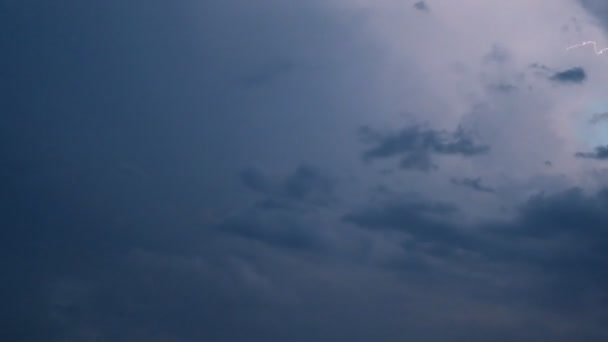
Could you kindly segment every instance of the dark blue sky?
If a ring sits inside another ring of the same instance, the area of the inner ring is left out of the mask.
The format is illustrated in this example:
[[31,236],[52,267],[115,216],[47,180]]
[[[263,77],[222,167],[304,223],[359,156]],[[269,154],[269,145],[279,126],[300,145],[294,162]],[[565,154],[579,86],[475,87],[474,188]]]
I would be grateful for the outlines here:
[[0,287],[0,341],[605,341],[608,337],[608,178],[605,167],[608,136],[603,134],[608,57],[594,54],[591,47],[565,48],[592,39],[603,49],[608,22],[604,1],[584,0],[486,2],[478,0],[450,1],[281,1],[277,0],[179,1],[0,1],[0,254],[4,273]]

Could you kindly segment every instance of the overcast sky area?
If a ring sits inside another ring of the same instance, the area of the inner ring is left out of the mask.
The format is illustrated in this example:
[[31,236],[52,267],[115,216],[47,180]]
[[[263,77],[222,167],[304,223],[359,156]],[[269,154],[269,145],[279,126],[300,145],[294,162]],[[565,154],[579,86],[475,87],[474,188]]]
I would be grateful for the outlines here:
[[320,0],[88,1],[0,0],[0,253],[3,275],[0,285],[0,341],[152,341],[294,341],[607,341],[608,331],[608,55],[594,52],[608,45],[608,3],[604,0]]

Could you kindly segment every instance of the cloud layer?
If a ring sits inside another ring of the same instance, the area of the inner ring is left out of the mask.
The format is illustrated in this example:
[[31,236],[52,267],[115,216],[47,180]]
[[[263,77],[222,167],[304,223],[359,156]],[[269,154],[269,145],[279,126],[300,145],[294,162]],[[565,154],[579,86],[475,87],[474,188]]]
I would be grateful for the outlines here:
[[602,130],[608,104],[605,100],[608,65],[605,57],[585,48],[566,50],[568,46],[589,40],[601,41],[608,28],[605,1],[583,0],[486,2],[482,1],[345,1],[150,1],[143,5],[111,0],[90,5],[75,1],[55,3],[37,1],[0,3],[0,46],[3,52],[0,188],[0,251],[5,278],[0,285],[0,341],[606,341],[608,317],[608,184],[603,162],[608,156],[608,136]]

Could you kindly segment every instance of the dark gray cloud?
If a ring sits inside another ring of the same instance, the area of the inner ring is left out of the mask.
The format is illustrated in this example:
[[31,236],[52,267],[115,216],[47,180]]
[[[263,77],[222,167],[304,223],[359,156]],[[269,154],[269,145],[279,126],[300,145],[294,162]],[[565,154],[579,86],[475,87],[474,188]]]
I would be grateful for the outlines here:
[[453,178],[450,180],[452,184],[459,186],[466,187],[476,191],[488,193],[494,193],[496,189],[489,187],[482,184],[482,180],[480,177],[474,178],[465,178],[459,179]]
[[583,68],[579,67],[573,67],[573,68],[562,71],[557,72],[550,77],[551,80],[556,82],[563,83],[573,83],[580,84],[585,81],[587,77],[586,73]]
[[438,168],[432,161],[432,155],[457,155],[469,157],[480,155],[488,152],[490,147],[478,143],[466,132],[461,128],[453,132],[440,131],[417,125],[411,125],[396,133],[383,134],[366,127],[360,129],[359,134],[362,141],[375,146],[364,152],[363,157],[366,161],[396,157],[400,157],[400,167],[406,169],[428,172]]
[[608,159],[608,146],[596,146],[593,152],[577,152],[575,155],[576,157],[581,158],[592,159],[596,159],[601,160]]
[[[604,227],[608,220],[608,196],[608,191],[604,189],[590,195],[579,188],[573,188],[553,195],[538,194],[530,198],[521,209],[519,218],[510,229],[503,230],[503,233],[534,238],[552,238],[565,234],[572,237],[574,241],[585,238],[599,238],[608,232]],[[606,243],[605,239],[601,238],[601,243]]]
[[425,1],[419,1],[415,3],[414,3],[413,7],[418,10],[426,12],[428,12],[431,10]]

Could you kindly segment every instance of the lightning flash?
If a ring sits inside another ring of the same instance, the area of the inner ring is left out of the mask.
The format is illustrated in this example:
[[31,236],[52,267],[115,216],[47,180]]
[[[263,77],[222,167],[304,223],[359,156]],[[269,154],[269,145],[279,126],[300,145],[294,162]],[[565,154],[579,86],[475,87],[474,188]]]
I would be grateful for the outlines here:
[[598,55],[599,55],[608,50],[608,48],[604,48],[600,50],[597,49],[597,43],[594,41],[584,41],[584,42],[571,46],[565,49],[568,50],[574,49],[576,48],[583,47],[587,45],[593,45],[594,52]]

